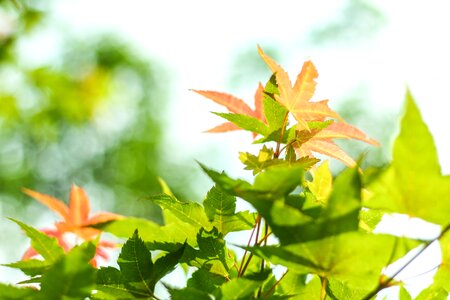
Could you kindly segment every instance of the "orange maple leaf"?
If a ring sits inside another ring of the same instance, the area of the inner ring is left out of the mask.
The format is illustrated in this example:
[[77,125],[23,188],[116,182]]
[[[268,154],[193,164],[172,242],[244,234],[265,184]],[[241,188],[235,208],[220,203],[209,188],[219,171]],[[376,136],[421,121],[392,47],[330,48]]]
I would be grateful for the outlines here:
[[[99,241],[96,247],[96,251],[95,255],[90,262],[93,267],[97,268],[98,264],[98,259],[100,258],[108,261],[109,256],[106,250],[107,249],[117,248],[117,244],[107,241]],[[64,234],[57,229],[41,229],[41,231],[49,236],[57,238],[58,243],[64,250],[67,253],[75,245],[70,245],[64,238]],[[39,256],[39,254],[33,247],[29,247],[22,256],[22,260],[27,260],[37,256]]]
[[264,53],[262,49],[258,46],[258,51],[260,55],[275,75],[279,91],[279,95],[275,95],[275,99],[281,104],[287,108],[298,122],[297,128],[300,130],[305,129],[309,130],[307,121],[323,121],[327,118],[334,118],[343,121],[342,117],[339,114],[328,107],[328,100],[324,100],[316,102],[309,102],[314,94],[316,85],[315,81],[318,76],[318,72],[312,62],[308,61],[304,63],[301,71],[298,75],[293,87],[287,72],[270,57]]
[[105,222],[122,218],[122,216],[117,214],[106,212],[98,212],[89,217],[90,209],[90,205],[89,200],[84,190],[73,183],[70,193],[69,203],[69,207],[62,201],[51,196],[27,189],[23,189],[23,192],[42,203],[62,217],[63,221],[54,224],[61,233],[72,232],[85,240],[90,240],[97,236],[101,231],[90,226],[95,224]]
[[[221,105],[225,106],[228,110],[233,113],[247,115],[258,119],[264,122],[266,122],[262,109],[262,105],[263,93],[264,89],[260,82],[255,93],[254,98],[255,109],[253,110],[241,99],[229,94],[220,92],[200,90],[191,90]],[[236,130],[240,130],[241,128],[231,122],[227,122],[206,131],[212,133],[218,133],[231,131]],[[256,136],[255,132],[253,136]]]
[[305,156],[314,157],[312,152],[320,153],[332,157],[341,161],[350,167],[356,167],[356,162],[351,157],[332,141],[332,139],[339,138],[345,138],[356,139],[378,147],[379,143],[375,140],[369,137],[363,132],[355,127],[345,123],[341,123],[333,122],[324,129],[311,132],[307,132],[306,130],[297,132],[301,139],[302,135],[305,137],[303,142],[297,142],[293,144],[297,156],[301,157]]
[[[370,144],[378,146],[378,142],[368,137],[360,130],[346,123],[339,114],[328,107],[328,100],[324,100],[317,102],[310,102],[315,90],[318,73],[312,62],[308,61],[304,63],[301,71],[298,75],[293,87],[287,72],[270,57],[266,55],[260,47],[257,48],[260,55],[275,75],[279,91],[279,95],[275,95],[275,99],[290,111],[298,122],[297,127],[301,140],[303,135],[304,141],[293,143],[297,156],[301,157],[305,156],[314,157],[311,152],[317,152],[337,159],[343,162],[350,167],[355,167],[356,162],[331,140],[335,138],[342,138],[357,139]],[[342,122],[334,122],[324,129],[318,129],[312,130],[309,128],[308,121],[324,121],[329,118],[338,120]]]

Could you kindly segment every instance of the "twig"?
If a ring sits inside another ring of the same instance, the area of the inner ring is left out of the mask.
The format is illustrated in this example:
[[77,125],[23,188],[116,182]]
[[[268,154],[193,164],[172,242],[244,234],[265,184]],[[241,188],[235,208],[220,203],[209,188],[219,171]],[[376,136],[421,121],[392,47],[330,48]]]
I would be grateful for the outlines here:
[[322,283],[321,294],[320,298],[321,300],[325,300],[326,294],[327,278],[325,277],[320,277]]
[[263,242],[265,246],[267,244],[265,243],[270,235],[273,233],[271,232],[267,233],[257,244],[257,246],[260,246]]
[[362,299],[363,300],[368,300],[370,299],[383,289],[389,286],[389,285],[399,273],[400,273],[428,248],[431,244],[440,239],[450,230],[450,224],[444,228],[439,236],[432,240],[427,242],[423,248],[417,253],[404,265],[391,276],[385,280],[381,281],[376,288]]
[[[264,237],[267,237],[268,235],[268,230],[269,230],[267,222],[265,222],[264,227]],[[265,261],[263,258],[261,261],[260,271],[263,272],[265,267]],[[267,238],[264,238],[261,242],[261,243],[257,241],[256,244],[257,245],[261,245],[259,244],[264,243],[265,246],[267,243]],[[257,297],[260,298],[262,291],[262,286],[261,286],[258,291]]]
[[290,270],[286,270],[286,271],[276,283],[266,292],[263,296],[264,299],[270,296],[276,287],[280,282],[286,275],[289,271]]
[[[247,244],[247,247],[250,247],[250,244],[253,238],[253,236],[258,225],[261,221],[261,215],[258,214],[257,218],[256,218],[254,226]],[[246,249],[243,256],[238,272],[238,277],[241,277],[245,269],[243,269],[244,264],[246,256],[248,252],[248,250]]]
[[245,272],[253,256],[253,252],[252,254],[251,252],[245,264],[239,277],[241,277]]
[[285,145],[280,149],[280,154],[288,147],[294,143],[298,141],[294,139],[294,140],[291,141]]
[[[250,261],[254,255],[255,254],[251,253],[244,266],[242,269],[241,273],[240,274],[242,275],[238,276],[238,277],[242,276],[245,272],[250,262]],[[255,246],[259,246],[273,233],[271,232],[270,232],[259,241],[255,244]]]
[[287,112],[284,118],[279,139],[277,143],[277,147],[275,152],[274,154],[274,158],[278,158],[281,152],[280,151],[280,147],[285,130],[287,123],[289,112]]
[[401,280],[404,281],[405,281],[415,278],[422,276],[435,270],[441,266],[443,264],[441,263],[430,269],[421,273],[415,275]]

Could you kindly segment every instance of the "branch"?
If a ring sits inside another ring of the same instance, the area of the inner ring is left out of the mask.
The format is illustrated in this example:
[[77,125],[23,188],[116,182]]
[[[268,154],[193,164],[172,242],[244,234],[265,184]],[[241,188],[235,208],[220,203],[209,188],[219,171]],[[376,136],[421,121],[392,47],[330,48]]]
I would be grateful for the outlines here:
[[[253,236],[261,221],[261,215],[258,214],[257,218],[256,218],[254,226],[249,239],[248,242],[247,247],[250,247],[251,242],[253,238]],[[241,277],[245,271],[246,267],[248,265],[248,261],[244,268],[244,265],[245,259],[248,252],[248,250],[245,250],[238,272],[238,277]],[[252,255],[250,255],[249,258],[250,260]],[[257,238],[256,241],[257,243]]]
[[422,249],[417,253],[404,265],[391,276],[385,280],[381,281],[377,287],[371,292],[362,299],[364,300],[368,300],[375,296],[378,292],[387,287],[389,287],[389,285],[399,273],[400,273],[428,248],[430,245],[436,241],[440,240],[450,229],[450,225],[449,223],[442,231],[439,236],[432,240],[428,241]]

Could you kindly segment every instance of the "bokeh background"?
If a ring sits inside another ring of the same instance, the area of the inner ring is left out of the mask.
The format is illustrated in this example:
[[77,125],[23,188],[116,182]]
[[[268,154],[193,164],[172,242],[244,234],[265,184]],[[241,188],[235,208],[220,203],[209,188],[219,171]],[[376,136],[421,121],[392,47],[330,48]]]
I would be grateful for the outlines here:
[[[450,172],[450,140],[448,136],[450,48],[449,1],[372,1],[368,0],[310,1],[231,0],[222,2],[201,0],[179,1],[105,0],[51,1],[0,0],[0,223],[1,229],[0,264],[17,260],[29,242],[6,217],[13,217],[38,227],[49,226],[56,217],[20,191],[23,186],[67,200],[71,184],[75,183],[85,188],[91,199],[93,211],[108,210],[122,214],[150,218],[161,223],[160,211],[145,200],[145,196],[159,192],[158,176],[164,178],[179,197],[200,201],[211,184],[200,171],[195,160],[240,177],[249,177],[238,162],[238,151],[252,150],[250,133],[240,132],[215,135],[201,132],[220,123],[220,119],[208,111],[224,111],[221,107],[188,90],[192,88],[225,91],[244,99],[251,105],[258,82],[265,82],[271,74],[256,53],[256,45],[260,45],[288,70],[292,76],[297,75],[305,59],[312,59],[320,73],[315,100],[330,99],[330,105],[348,120],[382,142],[382,147],[375,149],[354,141],[340,144],[355,158],[364,155],[366,165],[383,165],[389,160],[390,144],[395,135],[406,87],[410,88],[435,138],[444,173]],[[1,282],[15,282],[21,275],[0,267]],[[332,162],[334,173],[344,168],[339,162]]]

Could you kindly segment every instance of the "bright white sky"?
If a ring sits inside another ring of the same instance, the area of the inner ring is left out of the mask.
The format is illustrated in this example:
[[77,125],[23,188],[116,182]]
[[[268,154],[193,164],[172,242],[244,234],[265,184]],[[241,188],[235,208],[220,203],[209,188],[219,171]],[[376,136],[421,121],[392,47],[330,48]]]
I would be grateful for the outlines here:
[[[310,58],[315,62],[320,74],[316,99],[330,98],[333,107],[333,100],[347,95],[362,83],[369,88],[370,94],[366,106],[373,108],[373,113],[400,112],[406,86],[410,87],[436,140],[443,169],[446,173],[450,172],[450,140],[447,136],[447,117],[450,112],[450,97],[447,89],[450,78],[450,44],[448,40],[450,28],[450,18],[446,15],[450,8],[449,2],[444,0],[418,1],[377,1],[377,6],[387,18],[387,25],[375,38],[352,47],[333,47],[318,49],[306,49],[299,45],[308,30],[327,21],[336,19],[346,1],[300,1],[234,0],[221,2],[202,0],[178,1],[141,1],[135,0],[121,1],[89,0],[71,1],[58,1],[57,15],[79,34],[98,30],[119,33],[140,47],[141,52],[169,66],[173,84],[168,93],[175,98],[172,117],[180,123],[174,123],[173,129],[186,149],[196,150],[216,139],[200,132],[221,121],[207,112],[213,110],[219,110],[218,106],[202,99],[187,89],[192,88],[224,91],[233,56],[237,51],[254,46],[256,54],[256,44],[272,46],[276,45],[284,58],[281,62],[293,77],[297,74],[305,58]],[[236,95],[251,101],[254,88],[252,85],[246,94]],[[220,137],[221,141],[234,140],[234,137]]]
[[[450,109],[450,94],[448,90],[450,78],[450,19],[448,15],[450,4],[447,0],[411,1],[377,1],[376,5],[387,18],[387,24],[381,32],[373,38],[356,45],[309,49],[300,45],[305,35],[312,28],[339,17],[338,12],[347,1],[311,1],[289,0],[282,1],[252,0],[230,0],[226,1],[194,0],[181,1],[170,0],[158,1],[118,0],[114,1],[98,0],[62,0],[57,2],[56,15],[79,35],[99,31],[119,33],[138,46],[141,52],[169,67],[172,80],[168,92],[173,99],[171,116],[175,121],[169,135],[177,137],[179,149],[185,157],[207,145],[220,142],[234,154],[243,148],[234,141],[249,143],[248,135],[242,134],[217,137],[200,133],[222,121],[208,113],[220,109],[214,104],[187,90],[191,88],[224,91],[233,56],[239,51],[249,47],[263,46],[277,46],[284,59],[280,62],[293,77],[298,73],[304,60],[310,58],[316,65],[320,74],[316,100],[329,98],[333,107],[333,99],[342,98],[363,83],[370,93],[366,104],[375,115],[390,112],[400,112],[406,87],[410,87],[435,138],[444,172],[450,173],[450,139],[447,132]],[[242,98],[252,100],[255,84],[244,94],[236,94]]]

